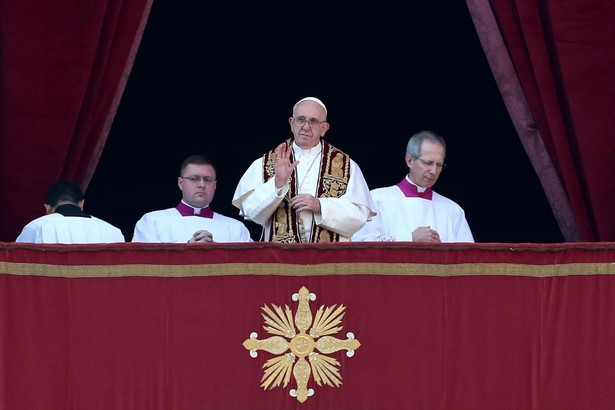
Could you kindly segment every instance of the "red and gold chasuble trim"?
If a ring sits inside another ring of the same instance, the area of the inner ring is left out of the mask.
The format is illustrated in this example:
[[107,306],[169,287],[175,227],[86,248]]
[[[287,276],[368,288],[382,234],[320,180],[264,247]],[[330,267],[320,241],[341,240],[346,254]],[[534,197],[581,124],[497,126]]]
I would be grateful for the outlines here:
[[[290,188],[288,193],[272,216],[270,228],[270,237],[264,239],[274,242],[294,243],[301,242],[339,242],[339,234],[318,226],[312,221],[310,238],[302,238],[302,222],[290,205],[290,199],[298,194],[297,170],[295,169],[290,178]],[[322,147],[316,198],[335,198],[344,195],[347,189],[350,173],[350,156],[325,141],[321,141]],[[275,150],[271,150],[263,156],[263,178],[265,182],[274,177],[275,173]],[[291,152],[290,161],[295,162],[294,153],[292,149],[292,139],[288,139],[286,143]]]

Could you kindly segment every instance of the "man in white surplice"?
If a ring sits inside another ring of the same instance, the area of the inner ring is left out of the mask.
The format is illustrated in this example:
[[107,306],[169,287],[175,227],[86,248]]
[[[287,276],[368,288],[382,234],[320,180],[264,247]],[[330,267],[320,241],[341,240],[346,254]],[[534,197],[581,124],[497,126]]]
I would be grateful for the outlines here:
[[242,222],[213,211],[210,205],[213,200],[217,186],[217,171],[212,161],[208,158],[201,155],[193,155],[188,157],[181,163],[177,180],[177,185],[182,194],[182,199],[175,207],[148,212],[136,223],[132,242],[163,243],[205,243],[252,242],[249,232]]
[[330,127],[325,106],[318,98],[306,97],[295,104],[289,123],[294,136],[254,161],[242,177],[234,194],[233,203],[244,218],[260,224],[263,228],[263,241],[294,243],[299,242],[331,242],[346,241],[374,215],[373,206],[366,181],[359,167],[348,155],[322,139]]
[[446,144],[442,137],[430,131],[421,131],[411,137],[407,145],[405,160],[409,170],[407,176],[396,185],[372,190],[372,196],[377,215],[352,237],[352,241],[403,241],[426,242],[474,242],[464,211],[457,203],[433,191],[432,187],[436,182],[445,166]]
[[48,189],[44,206],[47,214],[37,218],[26,225],[15,242],[66,244],[80,244],[124,242],[125,239],[120,229],[102,220],[84,212],[84,195],[80,186],[72,180],[60,180],[53,183]]

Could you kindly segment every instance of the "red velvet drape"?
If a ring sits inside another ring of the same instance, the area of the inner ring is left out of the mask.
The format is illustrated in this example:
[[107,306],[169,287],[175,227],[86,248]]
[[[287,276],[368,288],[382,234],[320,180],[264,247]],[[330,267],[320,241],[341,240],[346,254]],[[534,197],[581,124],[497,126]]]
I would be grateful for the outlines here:
[[59,178],[73,179],[86,188],[98,162],[138,47],[153,0],[36,0],[32,1],[8,0],[0,3],[0,161],[0,214],[3,218],[0,228],[0,240],[13,241],[25,223],[43,213],[44,192],[49,184]]
[[611,205],[615,200],[615,180],[613,176],[613,159],[615,155],[615,117],[612,113],[615,101],[615,8],[609,0],[516,0],[468,0],[467,2],[495,77],[522,141],[543,185],[566,241],[610,241],[615,239],[615,220],[612,216]]

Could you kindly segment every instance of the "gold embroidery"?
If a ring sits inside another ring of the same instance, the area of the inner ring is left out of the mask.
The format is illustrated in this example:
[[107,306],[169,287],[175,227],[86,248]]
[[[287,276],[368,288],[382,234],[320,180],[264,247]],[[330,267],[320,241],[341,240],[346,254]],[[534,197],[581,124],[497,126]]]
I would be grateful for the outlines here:
[[272,234],[273,241],[283,243],[294,243],[296,242],[292,228],[289,229],[289,218],[285,206],[281,203],[275,214],[275,220],[273,225],[274,231]]
[[337,149],[331,146],[331,150],[328,153],[328,158],[326,162],[326,168],[322,178],[322,193],[321,197],[328,197],[335,198],[340,197],[346,193],[348,182],[350,177],[349,170],[350,160],[348,156]]
[[290,390],[290,394],[303,404],[315,391],[307,386],[311,375],[318,386],[325,384],[332,387],[340,387],[342,378],[339,371],[340,363],[335,359],[325,355],[346,349],[346,355],[351,358],[361,345],[351,332],[346,334],[347,340],[340,339],[330,336],[342,330],[341,323],[346,307],[334,305],[326,308],[322,306],[318,309],[314,319],[308,302],[317,299],[306,287],[301,287],[299,293],[292,295],[292,299],[299,302],[293,322],[292,312],[286,304],[284,311],[281,307],[272,304],[273,307],[263,306],[264,330],[273,336],[263,340],[258,340],[258,335],[254,332],[242,344],[250,352],[250,356],[256,358],[260,349],[279,356],[268,360],[264,365],[264,374],[261,380],[261,387],[268,389],[281,386],[286,387],[290,383],[291,373],[294,377],[297,388]]
[[343,170],[342,168],[344,163],[343,161],[343,157],[341,153],[337,152],[331,162],[331,168],[332,166],[331,175],[337,178],[343,178]]
[[[327,230],[328,234],[321,234],[316,225],[312,220],[310,239],[305,237],[306,230],[296,212],[290,208],[289,199],[298,194],[296,171],[291,174],[290,181],[290,188],[287,194],[288,200],[283,201],[280,206],[285,207],[285,214],[274,213],[270,223],[271,237],[264,239],[276,242],[292,243],[297,242],[339,242],[339,234]],[[350,159],[348,155],[322,140],[320,171],[316,194],[316,198],[339,198],[346,193],[350,176]],[[275,173],[275,151],[273,150],[265,154],[263,158],[264,165],[263,178],[265,182],[274,177]],[[291,161],[294,161],[294,153],[292,149],[292,139],[288,139],[286,143],[291,152]],[[278,218],[286,215],[286,222],[282,222]],[[288,232],[283,232],[284,224],[286,224]]]
[[347,187],[347,183],[345,180],[330,178],[332,177],[325,176],[323,179],[324,193],[323,197],[327,197],[336,198],[342,196],[346,191]]
[[270,179],[270,178],[274,177],[275,173],[275,162],[274,157],[275,153],[272,151],[266,155],[266,158],[264,162],[265,166],[265,172],[267,176],[266,180]]

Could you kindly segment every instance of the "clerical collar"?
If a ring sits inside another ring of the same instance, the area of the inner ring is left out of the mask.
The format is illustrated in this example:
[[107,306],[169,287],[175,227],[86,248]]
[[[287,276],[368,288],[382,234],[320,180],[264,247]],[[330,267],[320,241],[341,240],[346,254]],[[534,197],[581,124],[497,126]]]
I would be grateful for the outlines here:
[[433,192],[431,188],[427,187],[421,187],[415,184],[406,176],[401,182],[397,184],[397,185],[406,197],[416,197],[425,199],[432,200]]
[[183,200],[175,207],[182,216],[197,216],[209,218],[213,218],[213,212],[209,206],[202,208],[196,208],[186,204]]
[[64,204],[56,207],[54,212],[62,215],[66,217],[78,217],[91,218],[91,216],[83,212],[78,206],[71,204]]
[[298,146],[294,140],[292,144],[296,159],[302,156],[306,156],[311,157],[320,154],[322,150],[322,143],[318,143],[316,146],[306,149],[304,149]]

